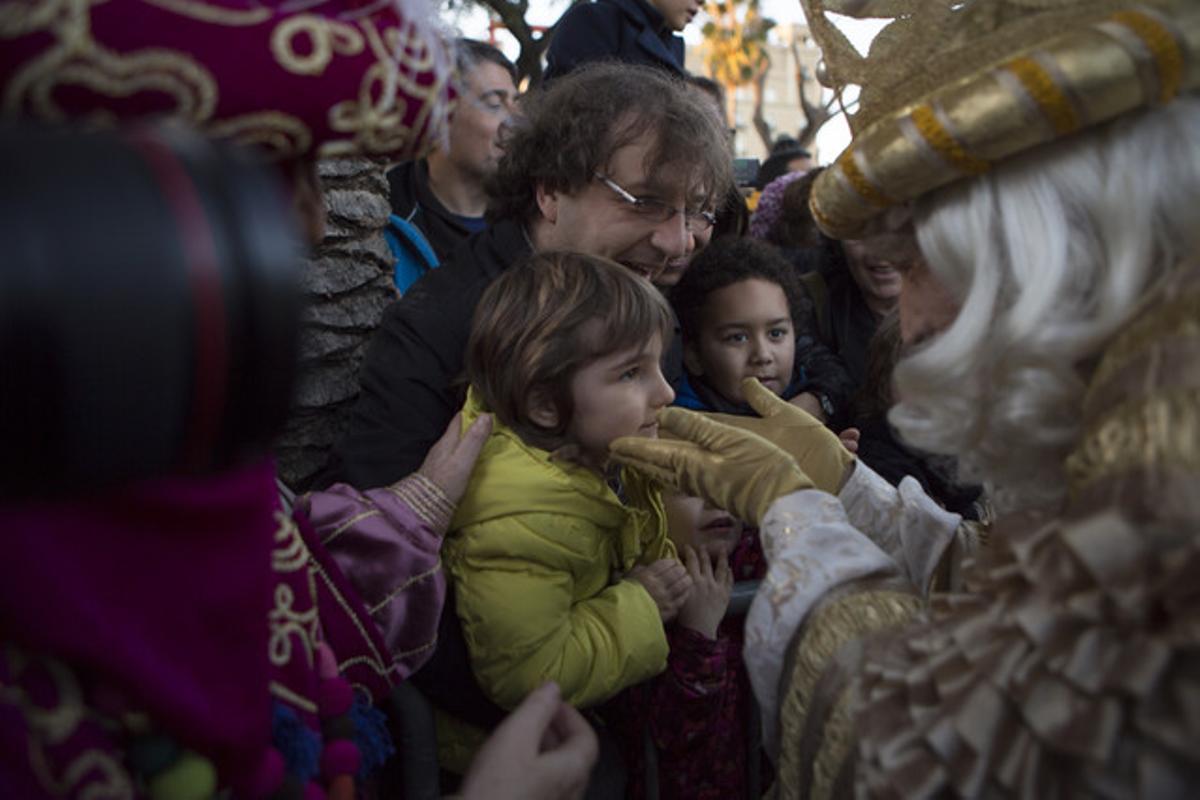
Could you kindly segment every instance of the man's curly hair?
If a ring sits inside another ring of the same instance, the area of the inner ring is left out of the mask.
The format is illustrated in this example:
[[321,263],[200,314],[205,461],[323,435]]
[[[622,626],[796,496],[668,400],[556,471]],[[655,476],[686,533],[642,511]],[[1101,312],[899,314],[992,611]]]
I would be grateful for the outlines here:
[[537,186],[556,192],[575,193],[584,189],[597,172],[605,172],[615,152],[649,134],[654,139],[645,164],[651,180],[673,183],[666,176],[690,174],[689,189],[698,188],[711,209],[732,183],[732,159],[727,136],[708,99],[680,79],[656,68],[602,61],[583,67],[522,98],[518,115],[500,132],[504,154],[495,173],[486,184],[489,200],[488,219],[492,222],[509,219],[527,222],[537,218]]

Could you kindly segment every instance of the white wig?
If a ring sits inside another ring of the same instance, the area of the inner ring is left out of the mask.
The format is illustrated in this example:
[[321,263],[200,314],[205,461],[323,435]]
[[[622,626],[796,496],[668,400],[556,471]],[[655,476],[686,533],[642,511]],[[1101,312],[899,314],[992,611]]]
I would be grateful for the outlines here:
[[1083,396],[1090,373],[1107,340],[1127,322],[1156,283],[1184,258],[1200,253],[1200,97],[1190,93],[1166,107],[1126,117],[1004,162],[982,177],[953,185],[922,199],[914,210],[919,245],[932,272],[962,305],[951,327],[897,365],[894,382],[899,402],[889,417],[903,438],[923,450],[959,456],[961,478],[987,484],[998,511],[1059,503],[1067,493],[1063,462],[1080,437]]

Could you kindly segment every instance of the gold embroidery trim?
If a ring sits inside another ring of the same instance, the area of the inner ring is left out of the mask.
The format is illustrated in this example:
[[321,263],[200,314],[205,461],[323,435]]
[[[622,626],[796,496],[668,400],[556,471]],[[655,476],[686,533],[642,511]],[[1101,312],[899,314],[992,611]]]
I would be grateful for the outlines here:
[[[906,623],[916,614],[922,604],[920,598],[913,594],[893,591],[863,590],[846,595],[821,606],[813,612],[801,627],[791,647],[791,654],[794,658],[781,711],[780,775],[797,774],[790,761],[798,756],[798,746],[812,703],[814,691],[821,676],[837,652],[846,642],[872,632]],[[808,787],[798,787],[803,794]]]
[[1005,64],[1002,68],[1014,74],[1051,123],[1058,135],[1065,135],[1078,129],[1082,125],[1079,117],[1065,93],[1059,88],[1045,68],[1030,57],[1021,57]]
[[201,21],[235,27],[256,25],[270,19],[271,9],[261,7],[257,8],[237,9],[211,5],[209,3],[196,0],[144,0],[149,4],[165,9],[181,16],[188,17]]
[[312,145],[312,134],[307,125],[297,118],[279,111],[260,111],[215,121],[206,126],[206,132],[215,137],[235,139],[242,143],[262,146],[270,149],[282,157],[295,157],[309,150]]
[[274,536],[276,546],[272,553],[272,567],[277,572],[293,572],[299,570],[308,562],[309,554],[298,529],[291,517],[281,510],[276,510],[274,515],[279,526]]
[[268,651],[271,663],[276,666],[284,666],[292,660],[292,635],[297,636],[303,647],[307,662],[310,666],[314,663],[313,652],[318,640],[319,619],[318,610],[315,606],[305,611],[294,611],[295,595],[291,587],[283,582],[274,587],[274,608],[269,612],[270,632]]
[[1184,60],[1177,41],[1168,29],[1148,15],[1134,10],[1126,10],[1114,14],[1111,19],[1129,30],[1141,40],[1152,54],[1156,65],[1159,82],[1159,102],[1165,104],[1171,101],[1178,93],[1182,84],[1184,69]]
[[[349,659],[344,660],[338,663],[338,672],[343,674],[350,668],[361,664],[369,667],[374,672],[383,677],[387,678],[387,673],[396,671],[398,665],[394,664],[383,670],[370,656],[356,656]],[[370,695],[369,690],[366,694]]]
[[356,524],[364,520],[382,514],[378,509],[371,509],[355,515],[331,532],[327,537],[322,540],[322,545],[327,545]]
[[378,603],[369,609],[369,613],[373,616],[379,611],[389,604],[396,596],[409,587],[430,577],[435,575],[441,571],[442,565],[440,556],[433,566],[429,569],[421,573],[411,576],[396,587]]
[[[319,75],[336,56],[359,56],[369,39],[377,62],[364,72],[356,99],[337,103],[327,110],[327,123],[337,132],[353,135],[323,142],[317,149],[321,155],[391,152],[410,148],[415,141],[427,139],[447,113],[439,101],[451,77],[415,24],[378,29],[368,20],[356,26],[303,13],[274,25],[270,45],[278,63],[293,74]],[[94,38],[90,22],[92,0],[55,0],[30,4],[7,3],[22,10],[6,14],[0,5],[0,39],[45,30],[52,40],[45,50],[15,73],[6,84],[0,107],[11,113],[18,111],[48,121],[62,121],[66,113],[55,102],[55,92],[77,86],[102,95],[122,98],[145,90],[170,95],[176,105],[166,115],[201,124],[211,120],[216,112],[219,88],[213,75],[187,52],[150,48],[126,54],[110,51]],[[276,156],[291,157],[311,149],[314,134],[305,124],[277,111],[262,111],[214,124],[210,132],[271,149]],[[231,26],[271,25],[275,10],[253,4],[247,9],[230,9],[199,0],[147,0],[158,8],[209,24]],[[106,125],[114,123],[110,114],[97,110],[88,121]],[[405,125],[405,116],[415,107],[415,118]]]
[[[314,665],[314,653],[320,638],[320,620],[315,587],[311,579],[307,581],[310,607],[305,611],[295,610],[296,594],[290,585],[282,581],[276,583],[273,594],[273,607],[268,614],[269,629],[268,656],[274,666],[284,666],[292,660],[293,635],[299,640],[308,665]],[[274,536],[276,546],[272,553],[272,567],[277,577],[285,573],[301,571],[311,560],[311,555],[294,520],[281,509],[277,509],[274,515],[279,526]]]
[[[85,749],[72,757],[69,763],[57,771],[46,750],[47,746],[59,746],[73,735],[88,715],[89,709],[84,702],[83,690],[74,671],[60,660],[37,655],[30,655],[10,644],[4,654],[10,666],[13,684],[0,686],[0,704],[13,705],[26,722],[26,759],[33,774],[48,794],[55,796],[104,797],[121,799],[134,797],[133,784],[122,764],[106,751],[95,748]],[[16,682],[35,659],[44,668],[55,692],[52,704],[42,704]]]
[[[5,649],[13,680],[13,686],[0,685],[0,702],[18,706],[26,720],[32,734],[52,745],[60,744],[72,735],[84,719],[85,711],[83,690],[73,670],[57,659],[28,654],[22,649],[9,645]],[[55,690],[54,705],[42,705],[16,682],[34,660],[43,666]]]
[[[294,74],[318,76],[323,73],[335,54],[351,56],[361,53],[364,48],[363,38],[353,26],[324,19],[314,15],[302,14],[283,20],[271,33],[270,48],[278,64]],[[303,53],[295,46],[298,38],[307,39],[309,52]]]
[[398,652],[394,654],[395,659],[399,659],[428,650],[436,646],[437,642],[437,638],[436,635],[433,639],[426,643],[414,648],[407,650]]
[[1151,345],[1170,339],[1192,338],[1200,340],[1200,292],[1192,291],[1184,294],[1174,300],[1155,307],[1152,313],[1143,315],[1128,326],[1124,332],[1107,348],[1101,362],[1092,379],[1089,393],[1101,387],[1136,358],[1140,357]]
[[1183,388],[1124,403],[1100,418],[1085,434],[1080,444],[1065,461],[1071,492],[1076,492],[1101,479],[1152,466],[1180,469],[1200,474],[1200,389]]
[[456,507],[437,484],[418,471],[386,489],[403,502],[435,533],[442,534],[448,529],[454,516]]
[[855,149],[850,145],[838,160],[842,172],[858,194],[872,204],[881,207],[892,206],[893,202],[885,193],[870,182],[862,172],[854,158]]
[[987,171],[990,166],[988,162],[969,154],[945,128],[930,105],[924,103],[913,111],[911,118],[916,128],[928,145],[942,158],[966,174],[977,175]]
[[281,683],[272,680],[269,684],[269,689],[272,694],[281,699],[306,712],[315,714],[318,713],[318,707],[316,703],[309,699],[291,690]]
[[310,563],[310,578],[314,575],[319,576],[335,601],[352,624],[368,651],[370,658],[366,662],[377,674],[386,677],[393,667],[388,665],[393,662],[389,659],[385,659],[378,651],[359,618],[348,605],[346,601],[333,582],[315,560]]
[[850,753],[854,741],[850,711],[854,694],[852,685],[847,685],[839,694],[836,702],[822,731],[822,741],[813,766],[811,790],[808,795],[815,800],[826,800],[833,797],[834,789],[843,764]]

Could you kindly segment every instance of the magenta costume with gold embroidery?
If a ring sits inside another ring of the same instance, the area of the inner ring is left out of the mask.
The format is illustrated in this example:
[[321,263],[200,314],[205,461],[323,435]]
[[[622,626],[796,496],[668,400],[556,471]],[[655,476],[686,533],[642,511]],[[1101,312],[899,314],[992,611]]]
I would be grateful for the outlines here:
[[386,681],[392,684],[408,678],[432,655],[446,587],[440,556],[442,541],[454,509],[438,488],[418,473],[388,487],[361,492],[344,484],[336,484],[325,491],[305,495],[297,503],[296,514],[310,520],[336,569],[330,572],[347,575],[385,646]]
[[[210,478],[170,478],[141,482],[85,501],[10,505],[4,515],[11,535],[0,571],[0,623],[5,635],[0,657],[0,789],[5,797],[79,796],[105,786],[119,797],[138,794],[127,764],[141,743],[166,741],[164,748],[204,754],[216,766],[216,776],[242,797],[268,797],[283,778],[279,754],[272,752],[272,704],[282,704],[299,720],[315,721],[330,701],[317,667],[322,647],[332,650],[342,675],[364,700],[377,700],[419,666],[430,654],[445,589],[438,553],[446,517],[437,495],[419,475],[365,496],[343,487],[305,497],[291,518],[279,502],[272,463],[263,463]],[[382,569],[375,577],[355,569],[369,610],[337,564],[356,565],[369,557]],[[302,508],[317,513],[311,525]]]
[[400,158],[415,155],[442,129],[450,98],[449,56],[428,29],[433,10],[422,0],[397,1],[343,0],[310,3],[238,2],[231,0],[31,0],[0,24],[0,116],[58,124],[67,121],[108,124],[116,121],[169,119],[212,136],[252,145],[276,160],[313,156],[376,155]]
[[[438,550],[449,510],[445,496],[420,475],[366,496],[341,487],[303,499],[293,515],[282,504],[269,458],[217,474],[142,480],[64,501],[7,503],[3,510],[5,551],[0,569],[0,797],[204,797],[229,789],[234,797],[353,798],[358,780],[388,756],[392,747],[374,702],[419,666],[430,651],[444,593]],[[0,117],[10,121],[111,128],[164,121],[252,147],[273,162],[356,155],[402,158],[418,154],[441,132],[451,98],[449,55],[427,28],[433,16],[421,0],[375,2],[249,3],[207,0],[51,0],[22,3],[0,19]]]

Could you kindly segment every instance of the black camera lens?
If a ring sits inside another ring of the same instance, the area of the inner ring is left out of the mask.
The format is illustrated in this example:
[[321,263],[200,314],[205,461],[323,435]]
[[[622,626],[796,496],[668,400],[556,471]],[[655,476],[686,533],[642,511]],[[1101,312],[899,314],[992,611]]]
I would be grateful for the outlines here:
[[302,249],[284,189],[274,171],[246,153],[178,129],[148,129],[118,134],[8,126],[0,129],[0,235],[7,252],[0,264],[0,442],[0,493],[10,497],[79,493],[138,478],[214,471],[266,450],[286,414],[295,369]]

